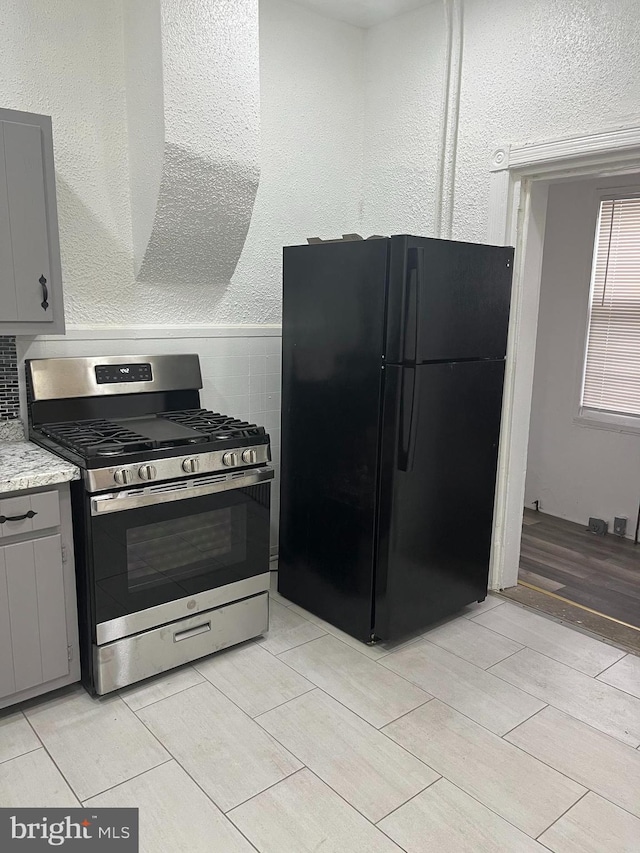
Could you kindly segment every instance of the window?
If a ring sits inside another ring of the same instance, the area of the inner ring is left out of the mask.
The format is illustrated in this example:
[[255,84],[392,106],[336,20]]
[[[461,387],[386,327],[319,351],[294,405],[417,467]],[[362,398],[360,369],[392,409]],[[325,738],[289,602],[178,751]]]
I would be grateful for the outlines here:
[[588,333],[581,402],[583,414],[611,413],[640,418],[640,196],[601,200],[593,257]]

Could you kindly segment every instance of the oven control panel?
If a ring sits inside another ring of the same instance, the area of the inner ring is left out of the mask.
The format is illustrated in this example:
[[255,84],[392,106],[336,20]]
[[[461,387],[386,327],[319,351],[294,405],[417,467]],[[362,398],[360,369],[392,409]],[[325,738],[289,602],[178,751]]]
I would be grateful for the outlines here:
[[182,480],[187,473],[200,475],[221,472],[227,472],[231,469],[241,470],[247,466],[263,465],[272,462],[269,443],[248,447],[241,447],[233,451],[215,451],[198,453],[197,456],[160,458],[147,462],[129,465],[85,470],[83,476],[87,490],[92,493],[112,488],[116,486],[122,487],[127,486],[150,485],[152,481]]
[[143,382],[152,381],[153,377],[150,363],[135,363],[131,364],[104,364],[95,366],[96,382],[99,384],[137,382]]

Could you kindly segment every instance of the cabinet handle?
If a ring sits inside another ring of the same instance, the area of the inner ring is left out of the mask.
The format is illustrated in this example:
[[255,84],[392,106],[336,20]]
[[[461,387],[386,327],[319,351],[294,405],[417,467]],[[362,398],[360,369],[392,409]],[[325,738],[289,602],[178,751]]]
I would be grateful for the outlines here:
[[30,510],[23,515],[15,516],[8,516],[0,515],[0,524],[3,524],[8,521],[19,521],[33,518],[38,513],[32,510]]
[[43,300],[41,303],[41,307],[45,310],[50,306],[48,301],[49,295],[47,285],[46,287],[47,280],[45,276],[41,275],[39,282],[42,288]]

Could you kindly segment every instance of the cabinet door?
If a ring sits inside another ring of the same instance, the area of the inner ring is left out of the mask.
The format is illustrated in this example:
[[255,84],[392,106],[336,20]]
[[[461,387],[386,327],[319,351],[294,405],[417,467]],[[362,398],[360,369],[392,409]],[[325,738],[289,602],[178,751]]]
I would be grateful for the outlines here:
[[41,126],[3,121],[4,148],[8,207],[18,321],[51,322],[53,318],[50,297],[45,299],[51,286],[49,244],[46,213],[45,184]]
[[[69,670],[63,567],[60,534],[2,547],[3,557],[0,561],[0,573],[4,572],[4,578],[0,576],[0,586],[5,585],[7,596],[6,606],[9,614],[11,655],[13,660],[14,690],[6,689],[11,686],[6,676],[0,687],[0,693],[18,692],[66,675]],[[0,599],[0,616],[3,603]]]
[[18,319],[17,306],[9,216],[7,184],[5,165],[4,136],[4,122],[0,122],[0,321],[14,321]]

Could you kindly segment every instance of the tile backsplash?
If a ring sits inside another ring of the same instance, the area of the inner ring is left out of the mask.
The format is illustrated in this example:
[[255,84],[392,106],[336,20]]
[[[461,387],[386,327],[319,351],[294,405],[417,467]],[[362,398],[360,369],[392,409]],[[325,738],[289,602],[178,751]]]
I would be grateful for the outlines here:
[[19,388],[16,346],[16,340],[14,336],[0,336],[0,421],[17,420],[20,415]]

